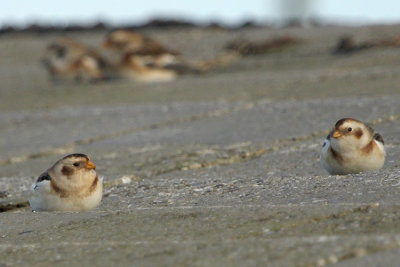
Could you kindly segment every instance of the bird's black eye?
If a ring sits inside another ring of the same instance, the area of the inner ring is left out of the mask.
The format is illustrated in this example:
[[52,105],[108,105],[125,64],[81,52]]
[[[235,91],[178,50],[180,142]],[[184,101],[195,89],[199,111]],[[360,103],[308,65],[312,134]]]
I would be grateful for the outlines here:
[[347,130],[348,130],[349,133],[350,131],[351,133],[352,129],[350,126]]
[[72,163],[74,164],[72,165],[77,167],[81,164],[79,162],[75,162],[76,163]]

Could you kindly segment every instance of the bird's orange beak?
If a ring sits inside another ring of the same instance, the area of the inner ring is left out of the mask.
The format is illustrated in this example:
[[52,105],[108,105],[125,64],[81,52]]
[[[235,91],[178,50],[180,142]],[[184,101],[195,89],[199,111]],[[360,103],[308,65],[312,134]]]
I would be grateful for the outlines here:
[[89,160],[86,166],[87,169],[96,169],[96,165],[92,162]]
[[342,136],[342,135],[339,131],[335,131],[333,135],[334,138],[338,138]]

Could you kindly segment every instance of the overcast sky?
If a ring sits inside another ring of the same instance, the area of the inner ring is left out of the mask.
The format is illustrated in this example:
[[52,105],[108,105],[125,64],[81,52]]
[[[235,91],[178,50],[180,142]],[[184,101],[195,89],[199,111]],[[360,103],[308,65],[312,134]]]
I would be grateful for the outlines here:
[[111,23],[129,23],[144,22],[155,17],[181,18],[202,22],[217,21],[232,24],[239,23],[244,20],[269,21],[282,18],[282,2],[290,3],[287,6],[300,10],[296,5],[299,1],[309,2],[308,8],[302,9],[307,15],[324,19],[329,21],[343,23],[348,22],[360,24],[365,23],[393,23],[400,22],[400,0],[268,0],[203,0],[199,1],[185,0],[128,0],[119,0],[111,1],[99,0],[95,1],[75,0],[64,1],[60,0],[7,0],[2,2],[0,12],[0,26],[7,24],[15,25],[22,25],[34,22],[51,22],[55,23],[82,22],[92,23],[101,20]]

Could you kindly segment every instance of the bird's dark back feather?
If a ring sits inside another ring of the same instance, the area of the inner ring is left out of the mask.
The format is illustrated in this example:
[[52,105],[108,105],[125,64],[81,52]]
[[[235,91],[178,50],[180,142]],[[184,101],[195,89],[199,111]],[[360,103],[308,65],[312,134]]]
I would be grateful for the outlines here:
[[375,133],[373,137],[374,139],[382,143],[383,145],[384,143],[383,137],[379,134],[379,133]]
[[47,171],[43,173],[38,177],[38,178],[36,182],[37,183],[41,182],[45,180],[51,181],[49,180],[51,180],[51,176],[49,175]]

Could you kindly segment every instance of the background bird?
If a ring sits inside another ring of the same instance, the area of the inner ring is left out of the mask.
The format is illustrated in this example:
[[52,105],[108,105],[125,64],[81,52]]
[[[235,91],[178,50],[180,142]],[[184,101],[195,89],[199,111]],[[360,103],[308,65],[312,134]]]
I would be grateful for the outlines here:
[[45,54],[42,61],[49,74],[52,81],[66,80],[71,79],[77,81],[95,81],[107,79],[110,76],[111,68],[106,60],[98,53],[94,50],[87,47],[76,40],[71,38],[61,38],[54,41],[47,46]]
[[200,74],[202,70],[185,61],[177,52],[169,49],[155,40],[134,31],[129,30],[119,29],[111,32],[106,36],[103,44],[103,48],[113,51],[118,55],[115,65],[115,71],[123,76],[139,82],[151,82],[170,81],[176,79],[178,76],[186,74]]
[[81,154],[71,154],[57,161],[52,167],[42,174],[32,186],[33,195],[29,201],[33,211],[80,211],[91,210],[98,206],[102,198],[102,183],[99,179],[95,169],[95,164],[89,160],[88,156]]
[[384,142],[382,136],[374,131],[371,127],[358,120],[350,118],[344,118],[337,121],[334,128],[327,137],[324,142],[320,158],[322,166],[331,174],[341,174],[358,173],[364,171],[375,170],[380,169],[384,165],[385,157]]

